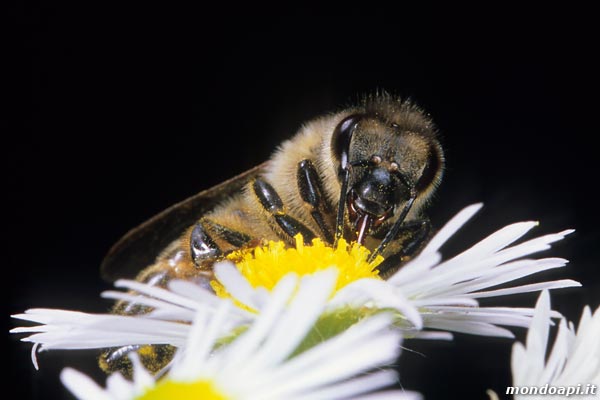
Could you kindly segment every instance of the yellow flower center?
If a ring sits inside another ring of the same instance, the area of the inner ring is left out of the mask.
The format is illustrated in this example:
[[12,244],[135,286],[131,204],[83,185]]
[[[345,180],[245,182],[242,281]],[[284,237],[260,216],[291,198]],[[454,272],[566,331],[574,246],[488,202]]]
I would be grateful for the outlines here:
[[[238,269],[253,287],[262,287],[271,290],[283,276],[291,272],[296,272],[299,276],[308,275],[332,267],[338,268],[338,275],[335,291],[339,290],[350,283],[363,278],[380,278],[375,268],[383,261],[383,257],[379,256],[372,262],[367,261],[370,251],[365,247],[357,243],[348,244],[344,239],[340,239],[335,248],[324,243],[318,238],[313,240],[311,245],[305,245],[300,234],[295,236],[295,248],[287,248],[284,242],[280,241],[276,242],[270,241],[265,245],[250,249],[245,249],[233,252],[226,257],[235,263]],[[224,288],[218,281],[212,281],[212,287],[220,297],[230,297]]]
[[136,397],[136,400],[173,400],[186,399],[221,400],[227,400],[228,398],[214,387],[213,382],[204,380],[200,380],[191,382],[177,382],[170,380],[164,380],[159,382],[153,387],[140,396]]

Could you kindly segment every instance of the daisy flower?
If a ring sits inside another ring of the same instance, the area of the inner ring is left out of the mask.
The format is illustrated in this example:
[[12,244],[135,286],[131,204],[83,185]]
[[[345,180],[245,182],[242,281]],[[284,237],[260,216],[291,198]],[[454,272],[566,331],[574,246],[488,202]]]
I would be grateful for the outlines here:
[[139,400],[195,398],[210,399],[319,399],[374,398],[414,399],[421,397],[416,393],[397,390],[367,394],[398,382],[394,370],[380,368],[394,362],[399,356],[401,336],[396,330],[390,329],[391,317],[383,313],[367,318],[338,335],[300,353],[296,351],[325,308],[336,281],[336,270],[330,269],[301,279],[300,284],[295,274],[285,275],[274,288],[269,302],[247,330],[229,344],[215,349],[230,313],[229,302],[224,302],[213,314],[201,309],[197,311],[185,345],[178,352],[168,373],[158,380],[143,368],[136,355],[131,356],[134,367],[133,382],[128,381],[118,374],[111,375],[107,380],[107,388],[102,388],[85,375],[72,369],[65,369],[61,375],[62,382],[78,399],[135,399]]
[[332,309],[349,304],[356,309],[394,309],[398,311],[398,322],[406,331],[406,335],[412,337],[449,339],[452,335],[442,332],[421,331],[427,328],[489,336],[514,337],[512,332],[497,325],[529,327],[534,308],[479,307],[478,299],[551,289],[581,286],[578,282],[569,279],[497,288],[518,279],[544,271],[565,266],[568,260],[557,258],[522,258],[550,248],[551,243],[561,240],[573,230],[538,237],[515,245],[513,244],[539,223],[523,222],[506,226],[453,258],[443,261],[439,250],[483,205],[475,204],[464,209],[448,222],[432,239],[420,254],[401,268],[386,281],[382,280],[373,269],[383,260],[379,257],[372,263],[367,262],[369,251],[354,243],[349,251],[345,250],[347,245],[342,239],[334,250],[315,239],[312,246],[304,246],[298,237],[295,249],[286,249],[283,243],[272,243],[237,256],[236,265],[222,265],[215,271],[219,282],[214,286],[219,295],[228,295],[248,309],[259,310],[269,296],[269,289],[282,272],[290,269],[301,274],[309,274],[333,265],[340,271],[340,278],[329,304]]
[[[179,348],[185,345],[194,317],[199,309],[205,309],[213,313],[222,302],[232,300],[242,307],[235,307],[230,311],[226,323],[222,324],[224,334],[232,331],[237,327],[243,327],[262,314],[272,301],[274,290],[289,273],[308,278],[316,274],[331,270],[335,271],[334,288],[326,293],[326,299],[331,299],[339,286],[365,276],[371,276],[375,279],[380,280],[372,270],[381,258],[372,263],[367,262],[369,252],[362,246],[354,245],[349,248],[341,241],[335,250],[317,241],[314,246],[304,247],[299,237],[298,248],[285,250],[282,243],[271,243],[264,249],[259,247],[251,254],[238,253],[231,256],[241,260],[239,265],[263,272],[271,280],[259,282],[268,286],[257,286],[257,277],[244,278],[232,262],[219,263],[213,267],[218,280],[212,283],[219,296],[202,286],[186,281],[171,281],[167,290],[135,281],[119,280],[114,284],[131,292],[108,291],[101,294],[106,298],[136,303],[153,309],[150,313],[134,316],[127,316],[111,314],[90,314],[74,311],[50,309],[32,309],[12,317],[40,324],[36,326],[14,328],[11,333],[32,333],[21,340],[34,343],[32,350],[32,360],[37,369],[36,353],[40,351],[62,349],[100,349],[133,345],[153,345],[168,344]],[[316,330],[309,335],[313,344],[338,334],[362,319],[379,312],[379,308],[354,308],[341,306],[328,308],[317,322]],[[393,307],[420,323],[419,313],[408,303],[393,299]]]
[[[532,323],[527,335],[526,344],[515,343],[512,352],[512,364],[513,384],[517,390],[526,390],[529,394],[515,394],[516,399],[536,398],[529,395],[534,388],[540,390],[545,387],[546,394],[559,394],[558,398],[564,398],[566,391],[579,389],[578,399],[597,398],[600,391],[600,326],[600,308],[596,309],[593,316],[589,307],[584,308],[577,331],[572,323],[567,323],[565,319],[561,319],[556,337],[552,349],[547,357],[550,314],[550,299],[547,291],[543,291],[537,303]],[[592,385],[596,386],[595,391],[591,392]],[[584,395],[586,389],[589,396]]]
[[[451,333],[427,330],[423,328],[491,336],[514,337],[512,332],[497,325],[529,327],[534,310],[530,308],[479,307],[476,299],[581,285],[573,280],[560,280],[501,288],[496,287],[529,275],[566,265],[566,260],[558,258],[526,259],[522,257],[550,248],[551,243],[560,240],[571,231],[542,236],[517,244],[513,244],[538,223],[524,222],[510,225],[496,232],[455,257],[443,262],[438,250],[451,237],[482,207],[478,204],[465,208],[439,231],[420,254],[385,281],[376,274],[376,266],[383,260],[379,257],[372,262],[368,262],[369,250],[356,244],[349,245],[341,239],[334,249],[315,239],[312,246],[305,246],[299,237],[295,248],[287,248],[281,242],[271,242],[264,246],[231,254],[230,261],[217,264],[214,268],[216,279],[212,286],[217,295],[191,282],[173,281],[167,290],[132,281],[117,281],[116,286],[131,290],[136,293],[104,292],[104,297],[131,302],[150,307],[153,311],[135,319],[114,315],[93,316],[62,310],[33,309],[14,317],[43,324],[35,327],[17,328],[11,332],[31,332],[35,334],[23,340],[35,343],[33,354],[37,349],[80,348],[100,348],[139,344],[170,344],[180,348],[184,344],[197,309],[206,307],[214,311],[223,299],[232,299],[238,306],[231,313],[228,329],[247,324],[261,314],[270,301],[273,289],[289,271],[304,277],[331,268],[337,270],[337,278],[327,304],[328,316],[320,326],[321,332],[338,333],[365,317],[384,309],[395,310],[395,325],[403,329],[405,336],[451,340]],[[331,327],[329,321],[336,321],[335,327]]]
[[[270,295],[270,290],[282,275],[290,271],[301,275],[309,275],[330,268],[335,268],[339,274],[329,304],[330,311],[348,305],[359,313],[385,308],[392,308],[398,311],[400,318],[418,329],[422,328],[422,318],[416,308],[401,296],[392,296],[372,290],[373,285],[385,285],[376,268],[384,259],[380,255],[372,261],[368,261],[370,250],[356,243],[348,244],[344,239],[340,239],[334,248],[315,238],[310,246],[305,246],[302,238],[299,234],[295,239],[295,247],[287,248],[283,242],[270,242],[264,246],[260,246],[253,249],[238,251],[228,257],[231,262],[224,262],[215,266],[216,281],[211,283],[218,296],[233,298],[238,305],[245,309],[259,312]],[[376,303],[369,304],[370,308],[365,310],[364,305],[376,299]],[[350,293],[350,295],[340,297],[340,293]],[[344,292],[349,287],[353,288],[351,292]]]

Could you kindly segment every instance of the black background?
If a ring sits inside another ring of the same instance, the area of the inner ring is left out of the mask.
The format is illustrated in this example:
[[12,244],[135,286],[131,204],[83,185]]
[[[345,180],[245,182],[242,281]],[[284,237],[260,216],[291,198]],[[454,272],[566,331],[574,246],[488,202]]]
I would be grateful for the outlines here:
[[[367,12],[361,8],[317,16],[297,13],[272,17],[254,10],[230,9],[218,14],[201,8],[156,7],[116,4],[97,7],[75,3],[55,3],[48,5],[16,5],[9,14],[17,24],[11,34],[16,51],[9,63],[17,90],[9,98],[18,127],[4,146],[8,191],[4,194],[9,222],[3,264],[9,296],[8,314],[39,306],[103,312],[111,305],[97,297],[109,285],[99,279],[98,266],[108,248],[120,235],[165,207],[265,160],[280,141],[291,136],[302,122],[350,103],[360,95],[379,89],[410,97],[429,112],[439,127],[447,158],[447,174],[429,213],[437,227],[466,205],[483,200],[485,207],[475,222],[461,232],[448,252],[459,250],[507,223],[532,219],[542,221],[536,233],[548,233],[572,227],[578,232],[546,253],[571,259],[567,269],[546,273],[546,279],[572,278],[583,282],[585,289],[556,291],[552,298],[556,309],[577,321],[583,304],[600,305],[599,232],[594,189],[597,183],[597,65],[593,65],[593,31],[584,10],[460,9],[413,10],[404,6]],[[404,387],[423,392],[427,398],[483,398],[486,387],[502,392],[507,384],[511,341],[458,335],[454,343],[405,343],[413,352],[405,352],[399,364]],[[100,379],[92,352],[42,353],[39,373],[29,363],[29,346],[9,337],[9,385],[24,398],[68,398],[57,377],[62,366],[73,365]],[[533,306],[536,295],[484,303]],[[7,329],[18,324],[7,318]],[[524,330],[514,330],[522,340]]]

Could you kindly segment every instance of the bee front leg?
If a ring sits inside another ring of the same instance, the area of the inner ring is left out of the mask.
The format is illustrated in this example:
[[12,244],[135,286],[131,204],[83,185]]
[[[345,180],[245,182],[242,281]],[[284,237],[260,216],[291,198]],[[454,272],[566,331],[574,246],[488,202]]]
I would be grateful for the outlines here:
[[281,198],[270,184],[264,180],[259,178],[252,183],[252,188],[264,210],[268,212],[273,218],[276,223],[287,236],[287,241],[293,245],[293,237],[299,233],[302,234],[305,244],[309,244],[316,236],[309,228],[296,219],[285,213],[283,202]]
[[430,220],[425,219],[409,221],[403,224],[395,238],[393,244],[390,246],[391,254],[387,255],[382,263],[378,265],[377,268],[381,277],[387,277],[400,268],[403,263],[407,261],[407,258],[413,255],[422,247],[429,235],[431,228]]
[[333,244],[333,236],[329,228],[325,222],[324,213],[330,212],[329,206],[322,196],[323,191],[320,178],[311,160],[305,159],[298,164],[297,178],[298,188],[303,201],[309,205],[311,209],[311,215],[323,234],[324,239],[331,244]]

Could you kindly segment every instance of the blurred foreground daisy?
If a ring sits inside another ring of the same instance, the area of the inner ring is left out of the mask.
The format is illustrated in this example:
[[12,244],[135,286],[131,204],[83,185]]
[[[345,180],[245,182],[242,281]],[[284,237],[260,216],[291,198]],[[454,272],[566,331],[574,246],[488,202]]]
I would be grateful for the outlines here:
[[515,343],[512,352],[512,361],[513,387],[508,389],[507,394],[514,394],[516,399],[557,398],[565,398],[565,395],[574,396],[578,399],[599,399],[600,393],[600,307],[592,314],[589,306],[584,308],[577,331],[572,323],[567,323],[565,319],[561,319],[556,337],[551,351],[547,354],[550,326],[550,298],[548,292],[543,291],[537,303],[534,318],[527,335],[526,345]]
[[[368,262],[369,250],[356,244],[348,245],[341,239],[334,249],[317,240],[307,247],[298,237],[296,248],[285,248],[284,243],[274,242],[254,249],[232,254],[231,261],[215,265],[215,280],[212,285],[216,294],[191,282],[173,281],[167,290],[132,281],[117,281],[115,286],[130,289],[127,293],[114,291],[104,292],[104,297],[146,306],[153,310],[147,314],[134,317],[115,315],[93,315],[70,311],[46,309],[33,309],[13,317],[42,324],[37,326],[13,329],[14,333],[34,333],[22,340],[34,343],[34,363],[36,349],[74,349],[167,344],[180,348],[185,346],[196,314],[200,309],[215,312],[223,301],[231,298],[238,307],[231,308],[226,322],[221,325],[224,334],[239,326],[246,326],[265,312],[281,279],[291,272],[301,277],[309,277],[320,271],[332,269],[336,271],[333,289],[326,294],[326,315],[320,325],[321,339],[325,339],[382,310],[393,311],[394,325],[407,337],[449,339],[453,336],[447,332],[422,330],[426,328],[490,336],[514,337],[512,332],[500,326],[528,327],[534,312],[533,308],[479,307],[476,299],[581,285],[573,280],[559,280],[498,288],[520,278],[566,265],[567,261],[560,258],[522,258],[549,248],[551,243],[561,240],[570,230],[535,238],[515,245],[518,240],[538,223],[522,222],[504,227],[453,258],[443,261],[438,249],[451,237],[482,207],[479,203],[463,209],[437,233],[421,253],[384,281],[378,276],[376,268],[382,258]],[[324,295],[315,288],[314,294]]]
[[135,399],[139,400],[196,398],[200,399],[321,399],[374,398],[419,399],[418,393],[396,390],[371,393],[397,382],[397,375],[392,369],[380,369],[395,361],[399,354],[401,338],[399,332],[390,329],[391,317],[383,313],[367,318],[341,333],[303,351],[299,350],[318,318],[323,312],[336,280],[336,270],[329,269],[299,280],[294,274],[285,275],[274,287],[269,302],[248,329],[228,344],[219,346],[220,333],[224,331],[232,308],[228,301],[221,302],[214,314],[201,309],[196,313],[184,346],[177,352],[168,373],[158,380],[144,369],[135,353],[131,355],[134,367],[133,381],[127,381],[118,373],[108,376],[106,389],[102,388],[85,375],[72,369],[65,369],[60,376],[63,382],[78,399]]

